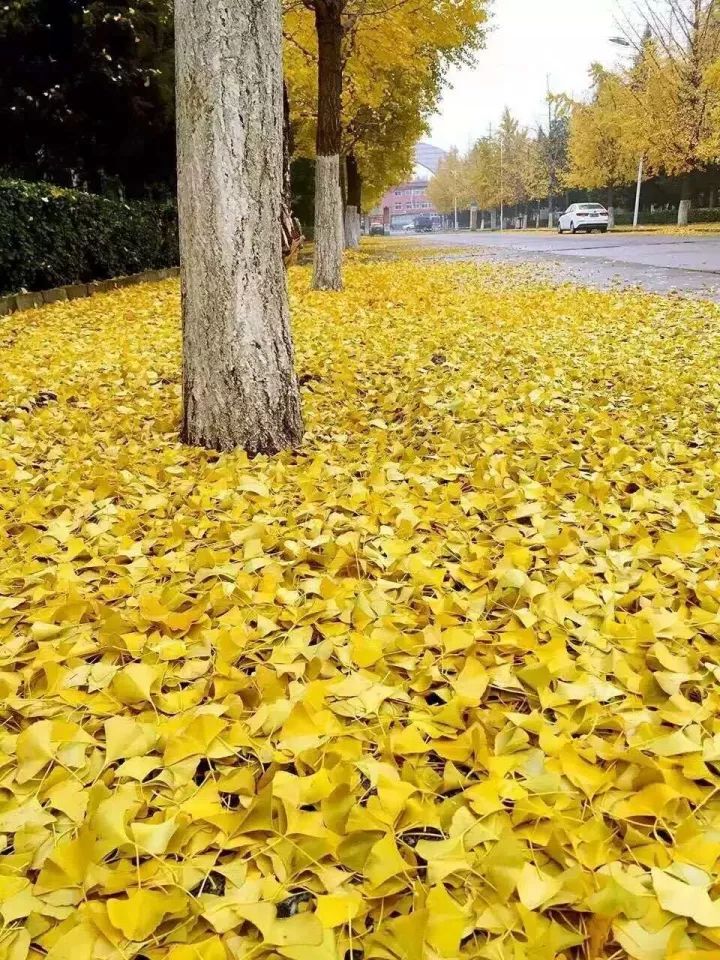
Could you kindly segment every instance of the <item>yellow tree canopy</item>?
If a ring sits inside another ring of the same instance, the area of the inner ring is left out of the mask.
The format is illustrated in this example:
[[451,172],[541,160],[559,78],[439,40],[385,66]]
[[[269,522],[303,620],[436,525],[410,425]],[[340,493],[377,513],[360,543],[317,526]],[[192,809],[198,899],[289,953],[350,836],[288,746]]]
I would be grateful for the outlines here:
[[699,151],[702,158],[707,163],[720,164],[720,57],[707,68],[704,82],[711,98],[710,119],[709,127],[702,140]]
[[[457,192],[464,201],[476,202],[482,209],[490,209],[501,204],[514,205],[547,195],[548,181],[546,161],[537,140],[513,118],[509,111],[505,109],[498,130],[477,141],[464,160],[458,160],[457,174],[451,164],[450,171],[445,172],[446,179],[457,178],[463,184]],[[443,183],[438,183],[434,188],[437,194],[446,198]]]
[[[406,174],[412,163],[412,147],[427,129],[427,120],[437,106],[446,66],[470,59],[482,41],[487,7],[486,0],[415,0],[410,4],[393,0],[348,0],[345,10],[343,125],[344,150],[356,152],[368,196],[377,197],[385,187]],[[285,13],[286,69],[294,124],[297,132],[297,153],[313,156],[317,90],[317,44],[312,14],[302,6],[287,0]]]
[[527,148],[523,158],[523,178],[525,185],[527,200],[540,200],[548,197],[550,185],[550,181],[546,157],[538,138],[534,137],[528,139]]
[[428,190],[428,195],[431,201],[440,212],[450,213],[455,207],[462,208],[468,205],[473,198],[467,173],[467,163],[459,154],[457,149],[453,148],[441,164],[435,176],[431,181]]
[[468,154],[466,165],[467,190],[473,200],[483,209],[488,209],[500,204],[500,154],[499,143],[495,138],[488,136],[477,141]]
[[716,124],[720,107],[720,85],[708,83],[708,76],[712,79],[714,65],[720,56],[720,0],[671,0],[666,18],[656,14],[651,22],[652,35],[642,44],[636,64],[625,80],[632,95],[628,100],[629,121],[628,126],[635,148],[644,152],[650,172],[673,176],[682,176],[703,168],[716,136]]
[[505,205],[514,205],[522,203],[529,199],[528,181],[530,173],[530,156],[532,149],[532,141],[526,128],[520,126],[516,119],[505,109],[499,127],[497,136],[501,160],[499,197]]
[[634,149],[628,121],[633,111],[632,93],[619,77],[596,64],[591,69],[593,84],[593,95],[590,103],[574,103],[572,110],[569,146],[569,167],[565,175],[566,186],[591,189],[612,188],[624,185],[633,180],[639,151]]
[[427,122],[421,109],[408,109],[408,100],[402,100],[401,93],[406,76],[400,74],[395,91],[398,95],[389,99],[382,109],[368,107],[364,113],[359,111],[345,137],[347,149],[354,151],[363,181],[363,205],[367,210],[376,204],[388,186],[402,182],[411,172],[414,162],[414,146],[427,132]]

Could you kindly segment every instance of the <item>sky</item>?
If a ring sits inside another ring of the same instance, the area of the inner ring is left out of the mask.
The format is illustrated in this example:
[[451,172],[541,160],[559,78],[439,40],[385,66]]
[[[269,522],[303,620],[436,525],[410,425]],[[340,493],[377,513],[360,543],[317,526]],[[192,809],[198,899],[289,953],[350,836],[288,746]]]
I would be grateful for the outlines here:
[[430,142],[445,149],[456,145],[463,153],[480,136],[487,133],[489,125],[497,125],[505,105],[525,126],[536,126],[546,115],[545,94],[549,75],[551,90],[581,97],[588,87],[588,68],[594,60],[608,67],[623,61],[623,49],[609,42],[609,37],[618,35],[618,0],[493,0],[486,47],[477,54],[476,66],[452,71],[438,113],[432,120]]

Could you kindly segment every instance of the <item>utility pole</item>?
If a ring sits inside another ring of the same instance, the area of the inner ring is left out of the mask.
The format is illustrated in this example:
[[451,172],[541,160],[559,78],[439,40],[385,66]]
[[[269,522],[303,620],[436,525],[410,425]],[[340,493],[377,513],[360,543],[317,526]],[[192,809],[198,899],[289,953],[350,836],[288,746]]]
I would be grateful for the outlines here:
[[500,232],[503,233],[504,223],[504,143],[503,134],[501,128],[500,143]]
[[636,229],[638,226],[641,195],[643,176],[644,160],[644,155],[642,155],[639,162],[635,204],[633,225]]
[[552,230],[553,224],[552,192],[554,184],[554,167],[552,155],[551,129],[552,125],[552,110],[550,80],[549,72],[546,76],[546,95],[548,110],[548,135],[547,139],[548,153],[548,187],[549,191],[548,202],[548,228]]
[[[493,203],[490,212],[490,228],[492,232],[496,226],[496,215],[497,211]],[[489,148],[492,149],[493,129],[492,121],[488,125],[488,138]]]
[[[634,212],[633,227],[637,229],[639,222],[639,216],[644,166],[644,155],[641,155],[638,168],[638,172]],[[616,36],[609,38],[609,42],[619,46],[627,48],[633,46],[628,40],[622,37]],[[671,10],[671,18],[672,16],[672,8]]]

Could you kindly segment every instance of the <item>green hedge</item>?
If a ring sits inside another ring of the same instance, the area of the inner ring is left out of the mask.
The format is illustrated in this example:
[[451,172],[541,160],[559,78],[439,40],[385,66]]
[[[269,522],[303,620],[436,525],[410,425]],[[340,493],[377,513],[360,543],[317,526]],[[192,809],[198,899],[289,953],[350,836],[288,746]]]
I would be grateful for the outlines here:
[[[640,225],[676,225],[678,214],[676,210],[653,211],[640,211]],[[690,208],[689,223],[709,223],[720,222],[720,208]],[[633,213],[616,213],[616,225],[631,225],[633,221]]]
[[0,294],[17,292],[22,289],[36,291],[72,283],[103,279],[177,265],[179,258],[176,208],[172,202],[133,201],[125,202],[37,183],[0,179]]

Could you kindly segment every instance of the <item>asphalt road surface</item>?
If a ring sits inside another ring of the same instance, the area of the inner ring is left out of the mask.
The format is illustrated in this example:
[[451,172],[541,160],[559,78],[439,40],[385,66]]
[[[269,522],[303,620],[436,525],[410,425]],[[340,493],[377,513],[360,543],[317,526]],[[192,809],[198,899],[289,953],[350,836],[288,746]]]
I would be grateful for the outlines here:
[[534,262],[546,265],[550,278],[605,289],[618,286],[633,286],[660,293],[676,293],[720,301],[720,235],[686,235],[636,234],[626,233],[559,235],[555,233],[524,231],[487,232],[479,231],[474,233],[436,233],[432,235],[420,235],[421,242],[434,246],[444,246],[464,249],[448,251],[448,256],[489,258],[518,262]]

